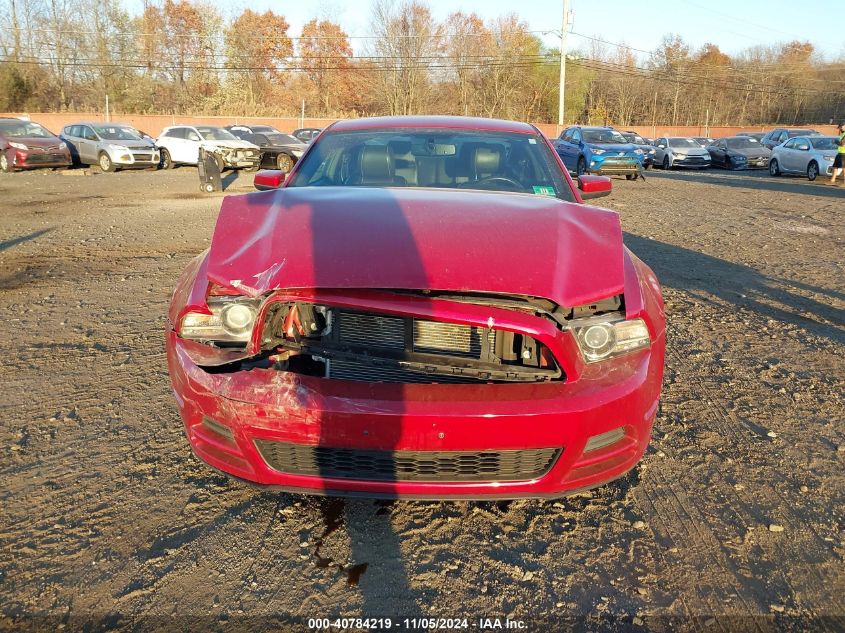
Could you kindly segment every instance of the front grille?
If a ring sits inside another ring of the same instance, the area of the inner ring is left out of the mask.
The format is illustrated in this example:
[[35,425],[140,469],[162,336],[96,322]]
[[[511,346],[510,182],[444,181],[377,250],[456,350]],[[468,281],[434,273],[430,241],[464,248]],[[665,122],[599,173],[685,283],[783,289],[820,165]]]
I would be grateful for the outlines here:
[[457,384],[478,383],[479,379],[472,376],[448,375],[442,375],[433,376],[432,374],[412,369],[397,367],[382,366],[344,359],[330,361],[329,376],[335,379],[351,380],[373,382],[400,383],[442,383]]
[[30,153],[27,157],[27,163],[47,163],[62,162],[66,161],[65,155],[59,154],[32,154]]
[[323,447],[263,440],[256,440],[255,445],[265,462],[274,470],[289,474],[370,481],[423,482],[487,482],[531,480],[540,477],[549,471],[563,451],[559,448],[491,451],[381,451]]
[[150,154],[139,154],[137,153],[132,155],[136,161],[148,161],[152,160],[152,155]]

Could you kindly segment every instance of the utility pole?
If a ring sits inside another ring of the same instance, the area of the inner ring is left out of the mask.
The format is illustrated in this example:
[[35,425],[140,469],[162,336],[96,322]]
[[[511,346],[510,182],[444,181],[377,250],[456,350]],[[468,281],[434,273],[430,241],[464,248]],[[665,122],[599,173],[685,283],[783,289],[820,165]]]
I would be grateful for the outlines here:
[[570,9],[570,0],[563,0],[563,10],[561,34],[560,55],[561,55],[560,66],[559,89],[558,134],[564,123],[565,87],[566,45],[566,39]]

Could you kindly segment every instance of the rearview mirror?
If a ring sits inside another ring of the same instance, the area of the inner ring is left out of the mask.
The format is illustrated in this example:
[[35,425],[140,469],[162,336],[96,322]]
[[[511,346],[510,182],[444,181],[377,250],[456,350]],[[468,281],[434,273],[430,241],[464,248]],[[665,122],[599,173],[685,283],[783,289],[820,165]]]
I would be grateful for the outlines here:
[[285,173],[279,170],[264,170],[256,172],[254,179],[254,186],[256,190],[263,191],[277,189],[284,183],[285,177]]
[[577,182],[582,200],[593,199],[609,195],[612,190],[612,182],[609,177],[593,175],[583,175],[578,177]]

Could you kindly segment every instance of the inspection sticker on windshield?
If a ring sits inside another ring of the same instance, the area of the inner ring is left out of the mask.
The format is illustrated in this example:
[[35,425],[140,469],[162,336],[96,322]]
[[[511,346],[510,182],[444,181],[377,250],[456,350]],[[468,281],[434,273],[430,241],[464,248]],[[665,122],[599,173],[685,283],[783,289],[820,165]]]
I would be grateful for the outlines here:
[[538,186],[536,185],[532,187],[535,194],[553,196],[557,195],[555,193],[554,187],[550,186]]

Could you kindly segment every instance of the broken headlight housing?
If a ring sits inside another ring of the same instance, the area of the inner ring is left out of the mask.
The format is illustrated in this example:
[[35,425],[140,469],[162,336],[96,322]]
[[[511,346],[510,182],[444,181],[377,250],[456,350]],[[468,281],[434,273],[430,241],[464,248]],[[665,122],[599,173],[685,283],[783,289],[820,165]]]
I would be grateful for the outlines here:
[[627,353],[650,346],[650,336],[645,322],[639,318],[628,320],[591,319],[581,324],[576,321],[572,324],[575,337],[584,360],[589,363],[601,361],[611,357]]
[[251,338],[261,300],[237,296],[227,297],[209,297],[208,304],[211,314],[196,312],[189,312],[182,318],[179,330],[179,334],[182,338],[204,342],[219,343],[239,343],[246,344]]

